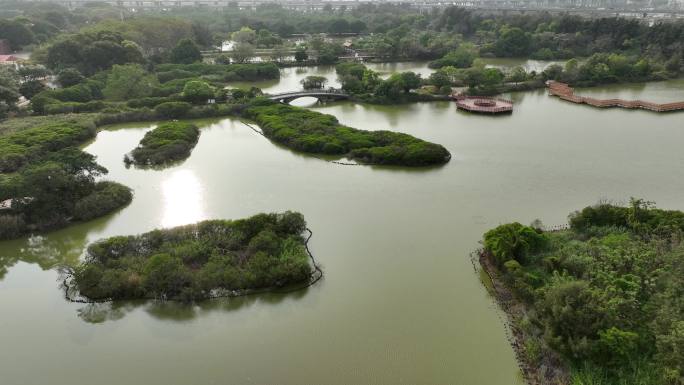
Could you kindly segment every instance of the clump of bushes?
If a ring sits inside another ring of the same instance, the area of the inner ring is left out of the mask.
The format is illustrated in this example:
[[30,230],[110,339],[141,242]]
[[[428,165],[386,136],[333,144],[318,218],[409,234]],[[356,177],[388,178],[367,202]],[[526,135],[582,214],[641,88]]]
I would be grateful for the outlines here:
[[546,236],[538,231],[537,229],[515,222],[513,223],[501,225],[485,233],[484,238],[484,246],[491,254],[500,266],[510,260],[514,260],[523,264],[528,254],[540,251],[547,243]]
[[[570,230],[546,232],[516,223],[506,224],[489,231],[484,236],[485,256],[492,257],[503,281],[527,307],[525,313],[529,318],[527,336],[562,355],[569,364],[573,383],[612,384],[679,384],[684,378],[684,335],[683,331],[684,303],[681,299],[684,282],[684,212],[656,209],[652,203],[633,198],[626,207],[605,203],[585,208],[570,215]],[[535,355],[529,365],[538,366],[545,355]]]
[[247,219],[235,220],[212,220],[174,228],[154,231],[136,236],[120,236],[99,241],[89,246],[85,261],[75,271],[75,284],[82,295],[92,299],[124,299],[147,298],[194,300],[210,297],[221,292],[282,287],[307,281],[312,272],[302,234],[307,226],[300,213],[286,212],[281,214],[259,214]]
[[44,106],[43,111],[45,114],[50,115],[73,113],[92,112],[99,111],[107,107],[106,103],[100,100],[95,100],[88,102],[83,103],[77,102],[57,102],[48,104]]
[[200,130],[194,125],[181,122],[169,122],[161,124],[145,134],[138,147],[132,151],[129,160],[138,165],[158,165],[187,158],[198,141]]
[[252,81],[274,79],[279,79],[280,75],[279,68],[273,63],[223,64],[193,63],[191,64],[167,64],[157,65],[158,77],[160,82],[165,83],[174,80],[181,79],[196,78],[214,75],[220,77],[224,81],[228,82],[233,81]]
[[82,221],[86,221],[103,216],[119,208],[127,205],[132,201],[133,195],[131,189],[118,183],[107,181],[102,181],[95,184],[93,191],[85,197],[77,201],[74,208],[74,219]]
[[628,207],[624,207],[606,203],[587,207],[570,215],[569,220],[572,229],[581,232],[589,232],[596,227],[607,227],[628,228],[635,231],[646,232],[669,233],[680,231],[684,231],[684,213],[676,210],[665,210],[654,208],[651,202],[632,198]]
[[126,104],[128,107],[135,108],[143,108],[141,107],[153,108],[160,104],[168,102],[172,102],[177,101],[176,98],[170,97],[163,97],[157,96],[159,97],[146,97],[128,100]]
[[156,105],[154,109],[156,113],[162,117],[172,119],[176,119],[184,117],[192,107],[191,103],[183,102],[163,102],[163,103]]
[[83,221],[107,214],[128,204],[132,198],[131,191],[124,186],[111,182],[95,182],[96,178],[107,173],[107,170],[95,162],[95,157],[82,151],[76,147],[69,147],[60,150],[50,151],[39,154],[12,174],[0,174],[0,201],[10,200],[10,207],[0,212],[0,239],[16,238],[32,231],[43,231],[63,227],[73,221]]
[[30,161],[38,158],[50,151],[55,151],[81,143],[95,136],[96,130],[93,121],[82,121],[78,123],[62,122],[52,124],[48,123],[0,137],[0,173],[15,172]]
[[369,164],[398,165],[407,166],[424,166],[444,163],[449,160],[450,154],[443,146],[421,140],[407,134],[384,131],[364,131],[341,125],[333,116],[257,98],[243,112],[244,116],[257,122],[266,136],[271,139],[295,150],[309,153],[345,156]]

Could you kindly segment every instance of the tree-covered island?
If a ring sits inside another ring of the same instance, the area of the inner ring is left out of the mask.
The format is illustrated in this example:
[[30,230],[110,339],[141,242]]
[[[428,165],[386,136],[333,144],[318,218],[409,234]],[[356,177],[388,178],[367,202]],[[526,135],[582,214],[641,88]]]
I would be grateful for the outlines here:
[[508,315],[515,338],[514,346],[522,363],[525,376],[531,384],[653,384],[664,385],[684,383],[684,212],[657,209],[649,202],[633,199],[628,207],[605,204],[587,207],[570,215],[570,228],[559,231],[544,231],[538,226],[525,226],[518,223],[503,224],[485,233],[480,263],[493,280],[493,291]]
[[195,125],[182,122],[167,122],[159,125],[145,134],[139,145],[131,152],[130,157],[127,155],[124,160],[128,163],[134,163],[137,165],[159,165],[184,159],[188,157],[199,139],[200,131]]
[[345,156],[363,163],[371,164],[411,166],[426,166],[449,162],[450,154],[443,146],[424,141],[407,134],[388,131],[369,131],[356,129],[340,124],[334,116],[274,102],[266,99],[256,99],[243,110],[242,115],[258,123],[266,137],[295,150],[308,153]]
[[95,157],[80,150],[77,146],[94,137],[96,132],[95,124],[90,116],[79,117],[66,117],[58,119],[31,118],[21,122],[11,121],[0,126],[0,232],[0,239],[15,238],[34,231],[44,231],[63,227],[73,222],[88,220],[108,214],[128,204],[132,199],[132,191],[119,183],[95,180],[108,171],[96,163]]
[[234,220],[210,220],[179,227],[154,231],[136,236],[119,236],[98,241],[88,247],[85,261],[75,269],[73,280],[75,287],[81,295],[91,300],[146,299],[169,299],[187,301],[259,290],[275,289],[297,284],[307,285],[314,272],[306,246],[305,232],[306,223],[301,213],[285,212],[278,214],[259,214],[246,219]]

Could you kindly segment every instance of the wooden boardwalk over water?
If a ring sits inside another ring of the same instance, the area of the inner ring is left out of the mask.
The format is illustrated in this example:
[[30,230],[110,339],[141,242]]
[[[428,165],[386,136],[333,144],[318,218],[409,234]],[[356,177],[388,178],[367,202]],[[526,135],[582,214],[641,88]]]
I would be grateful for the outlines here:
[[643,109],[656,112],[667,112],[684,110],[684,101],[679,102],[667,103],[662,104],[639,100],[607,99],[599,99],[575,95],[574,89],[565,83],[554,81],[548,81],[547,85],[550,95],[559,97],[560,99],[579,104],[587,104],[595,107],[602,108],[615,107],[631,109]]
[[511,113],[513,110],[513,102],[505,99],[481,96],[466,96],[462,94],[452,94],[451,98],[455,101],[458,108],[466,111],[478,113],[491,114]]

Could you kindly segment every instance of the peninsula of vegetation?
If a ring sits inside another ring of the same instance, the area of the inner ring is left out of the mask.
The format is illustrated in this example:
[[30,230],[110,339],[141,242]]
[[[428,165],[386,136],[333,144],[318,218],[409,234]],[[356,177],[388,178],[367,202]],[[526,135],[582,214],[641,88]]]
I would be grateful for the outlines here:
[[131,189],[117,183],[102,181],[96,182],[96,178],[107,173],[106,169],[96,163],[95,157],[80,150],[77,146],[95,135],[96,129],[93,120],[83,116],[83,118],[66,117],[62,119],[29,118],[16,125],[14,120],[0,126],[0,227],[0,239],[16,238],[33,231],[42,231],[64,227],[73,221],[84,221],[105,215],[126,205],[133,199]]
[[256,99],[241,113],[246,117],[258,123],[265,136],[292,149],[308,153],[343,156],[368,164],[395,165],[416,167],[447,163],[451,155],[443,146],[421,140],[407,134],[385,131],[368,131],[351,128],[340,124],[334,116],[278,103],[263,99]]
[[514,343],[526,377],[532,384],[682,384],[684,379],[684,305],[682,292],[684,271],[684,212],[657,209],[649,202],[633,199],[629,207],[601,204],[570,214],[570,227],[566,230],[546,232],[538,226],[530,227],[515,223],[502,225],[484,234],[484,248],[479,261],[492,279],[495,294],[508,314],[516,339]]
[[124,159],[127,163],[131,162],[137,165],[159,165],[187,158],[196,144],[200,135],[200,131],[195,125],[181,122],[167,122],[159,125],[155,128],[145,134],[139,145],[130,153],[130,159],[127,155]]
[[309,256],[303,234],[306,229],[304,217],[300,213],[286,212],[279,214],[260,214],[242,220],[211,220],[174,228],[154,231],[136,236],[120,236],[98,241],[88,247],[86,259],[74,272],[74,283],[79,293],[91,300],[146,299],[158,299],[190,301],[257,290],[275,289],[296,284],[308,284],[314,270],[309,261]]

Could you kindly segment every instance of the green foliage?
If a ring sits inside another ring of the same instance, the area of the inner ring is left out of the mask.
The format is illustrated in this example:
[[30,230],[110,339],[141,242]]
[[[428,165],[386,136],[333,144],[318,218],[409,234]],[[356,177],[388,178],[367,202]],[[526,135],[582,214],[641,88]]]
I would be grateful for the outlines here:
[[69,68],[74,68],[84,74],[91,74],[111,68],[114,64],[143,63],[141,48],[136,44],[125,39],[120,33],[111,31],[88,31],[72,35],[64,35],[48,46],[45,58],[45,64],[52,69],[57,70]]
[[198,140],[200,132],[196,126],[191,124],[180,122],[168,122],[162,124],[145,134],[138,147],[131,152],[131,156],[134,163],[140,165],[156,165],[184,159],[188,157]]
[[215,94],[215,89],[205,82],[199,81],[190,81],[185,84],[183,91],[183,98],[189,102],[196,104],[205,104],[209,99],[213,99]]
[[178,79],[194,77],[199,77],[211,75],[216,75],[220,77],[222,81],[230,82],[235,81],[249,81],[273,79],[278,79],[280,76],[280,72],[277,66],[273,63],[228,64],[230,65],[199,63],[191,64],[162,64],[156,67],[162,84],[174,79]]
[[74,212],[74,218],[78,220],[85,221],[100,217],[105,215],[129,204],[132,200],[132,193],[129,188],[120,184],[113,182],[104,181],[94,184],[93,192],[75,203]]
[[139,64],[128,64],[126,65],[114,65],[111,71],[107,77],[106,84],[102,92],[107,99],[114,100],[124,100],[132,98],[139,98],[151,95],[153,88],[157,86],[157,80],[155,76],[146,72]]
[[19,91],[25,98],[30,99],[34,96],[39,93],[45,89],[45,87],[41,81],[37,80],[28,80],[23,83],[19,86]]
[[420,75],[413,72],[394,73],[386,80],[381,79],[379,74],[367,68],[363,64],[357,63],[341,63],[336,66],[336,71],[338,75],[343,89],[352,94],[359,96],[363,100],[368,102],[383,103],[390,103],[407,101],[415,101],[417,95],[408,93],[411,91],[420,87],[422,83],[422,79]]
[[466,43],[461,45],[455,50],[448,53],[440,59],[430,62],[428,67],[437,69],[448,66],[452,66],[458,68],[468,68],[472,65],[478,54],[477,50],[474,45]]
[[484,238],[484,247],[495,259],[500,266],[510,260],[515,260],[523,265],[526,261],[527,254],[540,251],[547,244],[547,240],[544,234],[540,234],[534,229],[516,222],[514,223],[501,225],[485,233]]
[[633,198],[627,208],[604,203],[589,207],[570,215],[571,230],[541,234],[545,237],[544,248],[530,248],[525,252],[516,252],[514,246],[522,243],[512,235],[525,227],[516,223],[497,227],[485,234],[485,248],[500,264],[504,280],[530,308],[528,314],[534,314],[533,324],[538,325],[546,343],[569,360],[572,366],[571,384],[682,384],[684,369],[684,322],[683,282],[684,272],[684,212],[655,209],[652,203]]
[[191,104],[184,102],[164,102],[155,106],[154,111],[159,115],[166,118],[174,119],[184,117],[187,113],[192,107]]
[[298,48],[295,52],[294,59],[299,63],[306,61],[309,57],[305,49],[301,48]]
[[19,50],[24,46],[30,44],[34,41],[35,37],[33,33],[29,28],[29,27],[22,22],[17,20],[0,19],[0,36],[9,42],[11,49],[15,50]]
[[[102,98],[102,89],[103,85],[100,81],[88,80],[85,82],[61,89],[46,90],[39,93],[31,99],[31,106],[34,112],[40,114],[45,114],[51,104],[68,103],[72,103],[70,109],[65,107],[63,112],[84,112],[97,110],[98,104],[83,105]],[[61,109],[55,106],[52,113],[58,113]]]
[[61,123],[55,124],[47,124],[16,132],[0,137],[0,172],[4,173],[16,171],[27,163],[38,159],[46,154],[47,152],[56,151],[81,143],[95,136],[95,126],[91,122],[82,124]]
[[126,102],[126,106],[133,108],[143,108],[141,107],[153,108],[162,103],[175,101],[174,97],[145,97],[143,98],[131,99]]
[[251,58],[255,55],[255,49],[253,45],[248,43],[237,43],[234,47],[232,54],[232,58],[235,62],[240,63],[245,63],[249,62]]
[[64,68],[58,73],[57,78],[57,82],[64,88],[73,86],[81,83],[84,79],[83,75],[75,68]]
[[520,28],[514,27],[512,28],[507,28],[503,29],[497,41],[496,41],[494,50],[499,57],[523,57],[530,53],[531,41],[531,36]]
[[684,213],[673,210],[663,210],[651,207],[651,203],[632,198],[630,207],[623,207],[604,203],[587,207],[570,215],[569,220],[572,229],[578,232],[588,232],[597,227],[608,227],[629,228],[634,231],[648,233],[669,234],[680,231],[684,231]]
[[151,298],[190,300],[206,298],[220,291],[273,288],[307,281],[312,273],[302,235],[306,225],[303,217],[300,213],[286,212],[281,214],[260,214],[250,218],[232,221],[214,220],[170,229],[158,230],[137,236],[115,237],[99,241],[89,246],[85,262],[76,269],[75,281],[81,294],[92,299],[118,299]]
[[308,90],[309,89],[322,89],[327,81],[327,78],[323,76],[315,76],[311,75],[313,76],[308,76],[301,81],[301,83],[304,89]]
[[19,78],[17,73],[9,66],[0,66],[0,119],[5,117],[8,111],[16,109],[16,104],[20,96],[19,89]]
[[21,236],[28,231],[41,231],[66,226],[71,220],[88,220],[111,212],[129,203],[131,198],[130,190],[118,184],[105,182],[95,183],[95,178],[108,171],[95,163],[94,156],[83,152],[73,146],[54,151],[35,154],[30,163],[19,169],[16,173],[9,175],[0,175],[0,200],[11,199],[11,207],[7,215],[3,214],[3,226],[8,226],[14,223],[17,227],[13,230],[6,228],[0,228],[0,234],[5,238]]
[[411,166],[422,166],[445,163],[449,160],[450,154],[444,147],[418,139],[406,134],[386,131],[363,131],[340,125],[335,117],[296,107],[276,103],[265,100],[257,99],[242,113],[248,118],[257,122],[266,136],[272,140],[298,151],[317,154],[343,155],[364,163]]
[[171,50],[169,59],[171,63],[182,64],[189,64],[201,61],[202,59],[201,53],[198,47],[192,40],[188,39],[181,39],[175,47]]
[[107,106],[104,102],[97,100],[85,103],[73,102],[53,102],[44,106],[43,109],[43,113],[47,115],[74,113],[92,112],[97,111],[104,109]]
[[157,72],[157,76],[160,83],[165,83],[172,80],[181,79],[186,79],[196,77],[198,73],[181,69],[173,69],[167,71],[161,72]]

